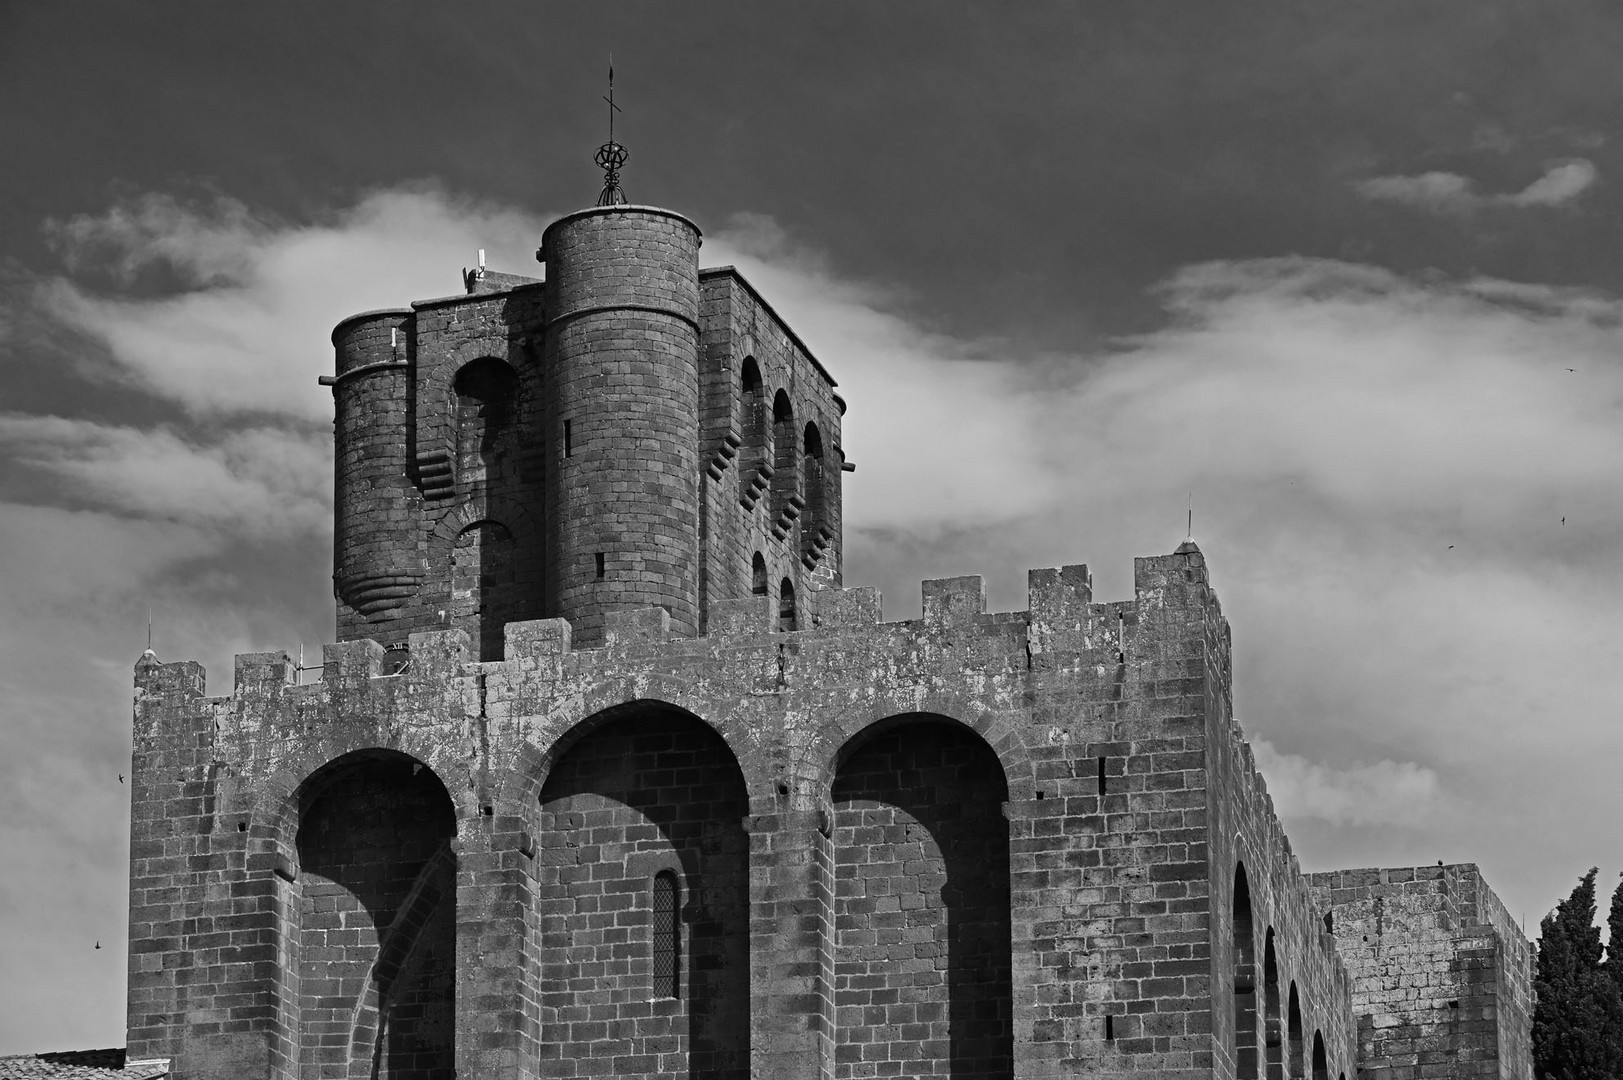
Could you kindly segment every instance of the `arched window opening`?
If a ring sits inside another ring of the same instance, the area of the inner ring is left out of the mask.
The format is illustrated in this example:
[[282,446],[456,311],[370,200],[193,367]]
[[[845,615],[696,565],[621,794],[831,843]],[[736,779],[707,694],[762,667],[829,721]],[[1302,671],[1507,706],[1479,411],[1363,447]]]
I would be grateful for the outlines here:
[[788,395],[780,389],[774,398],[772,415],[773,475],[771,479],[772,502],[771,507],[774,517],[786,514],[791,518],[797,516],[804,502],[801,492],[798,466],[799,446],[792,407]]
[[1236,864],[1232,911],[1233,961],[1233,1005],[1235,1032],[1234,1044],[1237,1080],[1256,1080],[1258,1073],[1255,961],[1254,956],[1252,915],[1247,876],[1243,864]]
[[738,426],[745,450],[745,464],[754,464],[760,457],[766,441],[765,403],[761,375],[754,357],[747,357],[741,365]]
[[1313,1041],[1313,1080],[1329,1080],[1329,1073],[1326,1052],[1322,1033],[1316,1030]]
[[815,423],[807,422],[803,435],[803,486],[805,506],[802,534],[802,547],[808,551],[812,549],[816,541],[818,528],[825,523],[825,478],[823,448],[820,433]]
[[1284,1080],[1283,1045],[1280,996],[1274,932],[1271,926],[1266,932],[1263,976],[1264,988],[1264,1015],[1266,1080]]
[[680,973],[679,886],[674,871],[666,870],[655,875],[652,890],[652,959],[653,993],[656,998],[676,998],[680,992]]
[[508,468],[515,457],[517,426],[516,421],[517,375],[506,362],[487,357],[472,361],[459,370],[454,380],[455,408],[455,435],[458,477],[463,483],[476,484],[488,481]]
[[779,631],[793,631],[798,629],[797,620],[795,590],[790,578],[784,578],[780,584],[779,599]]
[[1305,1070],[1302,1021],[1296,983],[1290,983],[1288,998],[1288,1076],[1293,1080],[1305,1080]]
[[451,628],[467,630],[473,647],[482,661],[503,659],[504,626],[519,617],[516,605],[514,542],[510,531],[501,523],[485,520],[470,525],[457,537],[451,552],[451,599],[448,611]]
[[752,595],[764,596],[768,594],[769,588],[767,568],[762,552],[756,552],[753,557],[752,564],[751,591]]

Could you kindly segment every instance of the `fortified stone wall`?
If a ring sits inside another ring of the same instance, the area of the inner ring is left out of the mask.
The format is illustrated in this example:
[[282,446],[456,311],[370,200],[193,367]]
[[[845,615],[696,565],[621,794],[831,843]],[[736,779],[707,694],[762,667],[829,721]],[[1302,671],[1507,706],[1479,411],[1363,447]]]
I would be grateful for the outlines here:
[[1232,1074],[1241,1080],[1309,1076],[1316,1080],[1342,1080],[1357,1073],[1357,1040],[1351,1017],[1351,983],[1325,919],[1326,907],[1310,889],[1277,816],[1240,724],[1229,718],[1223,743],[1213,848],[1223,856],[1214,860],[1214,873],[1225,871],[1223,892],[1214,893],[1214,920],[1228,949],[1230,981],[1218,985],[1218,1023],[1233,1036],[1219,1041],[1235,1050]]
[[[1209,843],[1212,708],[1227,682],[1227,635],[1193,544],[1174,555],[1138,561],[1133,601],[1093,604],[1085,567],[1032,572],[1030,611],[986,614],[980,578],[925,582],[923,619],[883,624],[873,590],[829,590],[816,628],[777,633],[769,596],[715,603],[707,636],[676,638],[662,609],[609,615],[603,647],[575,650],[563,620],[509,624],[504,661],[474,662],[460,630],[412,634],[407,665],[392,675],[383,647],[366,639],[329,646],[321,683],[300,686],[284,654],[241,656],[231,697],[205,698],[200,667],[145,659],[138,668],[129,1035],[132,1055],[176,1057],[178,1076],[316,1076],[384,1063],[389,1076],[436,1076],[447,1012],[458,1071],[477,1076],[647,1075],[882,1076],[899,1072],[1032,1078],[1088,1073],[1210,1076],[1226,1054],[1214,1044],[1214,983],[1230,979],[1214,937]],[[397,840],[371,836],[384,795],[407,807]],[[667,873],[679,899],[675,929],[660,923],[656,884]],[[454,863],[455,892],[437,884]],[[457,972],[448,1000],[439,971]]]
[[1368,1069],[1409,1077],[1449,1076],[1531,1080],[1530,1054],[1532,953],[1527,941],[1472,863],[1409,868],[1342,870],[1311,875],[1314,891],[1331,913],[1339,949],[1355,979],[1353,999],[1361,1057]]

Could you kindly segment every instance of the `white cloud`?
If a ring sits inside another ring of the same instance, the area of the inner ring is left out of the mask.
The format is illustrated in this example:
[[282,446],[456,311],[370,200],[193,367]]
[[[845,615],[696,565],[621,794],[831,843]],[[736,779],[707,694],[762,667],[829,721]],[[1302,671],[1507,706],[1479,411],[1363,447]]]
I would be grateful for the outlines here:
[[1316,819],[1338,825],[1390,825],[1420,827],[1435,815],[1443,795],[1435,771],[1415,763],[1386,760],[1337,768],[1293,754],[1282,754],[1266,739],[1253,738],[1251,743],[1257,766],[1266,780],[1277,811],[1286,819]]
[[70,268],[109,267],[121,282],[156,264],[168,267],[189,289],[156,298],[101,293],[66,277],[42,283],[36,301],[55,318],[104,346],[112,365],[102,373],[177,403],[196,416],[263,412],[318,420],[330,416],[330,396],[315,380],[333,367],[328,333],[339,320],[360,311],[461,292],[460,269],[475,262],[478,247],[489,248],[491,269],[537,273],[533,255],[544,219],[453,197],[426,187],[378,192],[322,224],[273,227],[228,198],[205,205],[186,205],[155,195],[116,207],[102,215],[57,223],[52,230]]
[[1433,171],[1411,176],[1402,175],[1373,178],[1358,182],[1354,187],[1367,198],[1407,204],[1434,211],[1463,212],[1492,207],[1555,207],[1570,203],[1599,179],[1599,171],[1591,161],[1579,158],[1551,165],[1544,174],[1516,193],[1479,194],[1472,179],[1454,173]]
[[16,464],[48,474],[77,499],[134,516],[239,530],[264,538],[324,530],[330,526],[331,438],[266,427],[232,431],[206,443],[187,439],[169,428],[140,429],[58,417],[0,413],[0,452]]

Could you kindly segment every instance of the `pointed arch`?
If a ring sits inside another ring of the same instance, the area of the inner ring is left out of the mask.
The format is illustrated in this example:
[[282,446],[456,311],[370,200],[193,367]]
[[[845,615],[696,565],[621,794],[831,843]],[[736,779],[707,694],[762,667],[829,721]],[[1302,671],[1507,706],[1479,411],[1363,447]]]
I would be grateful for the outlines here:
[[[914,713],[864,728],[841,748],[832,784],[834,884],[832,938],[836,1063],[859,1060],[882,1076],[963,1076],[984,1079],[1013,1076],[1012,943],[1009,822],[1001,812],[1009,787],[996,752],[978,733],[942,716]],[[874,948],[872,920],[877,919],[903,948]],[[840,1069],[835,1076],[861,1075]]]
[[446,787],[427,764],[400,752],[377,749],[348,753],[314,772],[300,788],[298,827],[294,843],[298,861],[296,889],[298,977],[304,985],[323,985],[329,990],[301,999],[298,1026],[302,1069],[331,1075],[421,1077],[447,1074],[454,1065],[456,903],[455,810]]
[[1264,1042],[1266,1070],[1266,1080],[1284,1080],[1283,1039],[1279,982],[1274,929],[1270,926],[1266,931],[1263,973],[1264,995]]
[[751,595],[766,596],[769,591],[768,571],[762,552],[756,551],[752,557],[751,580]]
[[1256,987],[1252,911],[1247,875],[1243,863],[1236,863],[1231,911],[1233,961],[1232,982],[1234,1037],[1234,1056],[1237,1080],[1258,1080]]
[[1302,1018],[1296,983],[1292,980],[1289,987],[1287,1015],[1287,1045],[1288,1075],[1291,1080],[1305,1080],[1305,1071]]
[[780,388],[774,398],[772,408],[772,435],[773,457],[771,464],[774,470],[771,480],[771,509],[775,519],[788,511],[791,518],[797,515],[803,503],[799,472],[800,444],[791,401],[787,393]]
[[780,582],[779,593],[778,628],[780,632],[794,631],[798,629],[798,615],[795,589],[791,579],[786,577]]
[[1329,1080],[1329,1073],[1326,1050],[1322,1034],[1319,1030],[1315,1030],[1313,1039],[1312,1062],[1312,1080]]
[[824,449],[820,432],[815,422],[808,421],[803,430],[802,441],[802,483],[805,506],[801,533],[803,554],[808,554],[813,550],[819,528],[826,523],[826,473],[824,467]]
[[760,369],[754,357],[747,355],[740,368],[740,381],[738,395],[738,427],[744,450],[744,464],[752,466],[762,459],[767,440],[766,406]]
[[536,900],[545,917],[541,934],[541,978],[552,990],[541,1039],[554,1045],[570,1041],[581,1028],[611,1026],[627,1057],[661,1061],[662,1076],[745,1076],[749,1062],[749,839],[742,824],[750,805],[740,761],[720,734],[697,715],[663,702],[641,699],[584,719],[566,734],[540,789]]

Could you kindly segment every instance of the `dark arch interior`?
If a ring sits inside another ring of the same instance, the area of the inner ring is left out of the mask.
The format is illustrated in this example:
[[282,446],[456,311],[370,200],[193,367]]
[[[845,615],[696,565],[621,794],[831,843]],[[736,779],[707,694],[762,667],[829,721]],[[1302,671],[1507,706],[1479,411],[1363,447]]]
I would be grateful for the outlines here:
[[808,422],[805,427],[803,437],[803,487],[806,506],[804,524],[802,532],[803,548],[809,548],[814,537],[815,531],[824,521],[825,498],[824,494],[825,474],[823,464],[823,445],[816,423]]
[[1234,1047],[1237,1080],[1256,1080],[1258,1072],[1255,962],[1252,914],[1247,875],[1243,864],[1236,864],[1232,906]]
[[1305,1070],[1302,1021],[1296,984],[1292,982],[1289,986],[1287,1031],[1288,1053],[1288,1072],[1292,1080],[1305,1080]]
[[[729,747],[707,724],[671,706],[644,702],[599,715],[556,761],[541,790],[542,834],[537,861],[537,892],[541,919],[542,1043],[559,1047],[579,1077],[662,1078],[677,1075],[712,1080],[746,1080],[749,1070],[748,840],[742,825],[748,806],[742,773]],[[671,873],[674,896],[680,897],[672,946],[681,966],[674,979],[662,987],[656,978],[656,881]]]
[[761,374],[754,357],[747,357],[741,366],[740,379],[740,435],[747,450],[751,452],[746,459],[746,464],[753,464],[750,459],[764,447],[766,434],[765,421],[765,406]]
[[791,403],[786,391],[778,390],[773,400],[773,445],[772,508],[774,515],[780,514],[791,505],[791,497],[800,502],[799,460],[800,450]]
[[755,595],[765,596],[769,589],[766,563],[761,552],[757,551],[753,554],[752,565],[751,592]]
[[455,860],[450,843],[455,834],[454,809],[445,788],[430,769],[403,754],[379,751],[345,756],[312,776],[303,789],[296,844],[300,869],[297,883],[301,1070],[308,1074],[436,1079],[454,1076]]
[[475,484],[493,479],[505,466],[514,461],[517,435],[516,406],[518,379],[512,367],[502,360],[486,357],[469,362],[458,371],[454,379],[456,438],[459,479],[466,483]]
[[783,631],[793,631],[798,629],[798,618],[795,589],[792,580],[785,577],[780,583],[779,594],[778,630]]
[[1329,1072],[1324,1042],[1322,1035],[1317,1029],[1314,1034],[1312,1062],[1313,1080],[1329,1080]]
[[1263,975],[1264,991],[1264,1019],[1266,1072],[1267,1080],[1283,1080],[1284,1070],[1280,996],[1274,931],[1271,926],[1266,932]]
[[1008,822],[1001,813],[1008,789],[996,754],[975,733],[942,718],[917,716],[880,728],[844,753],[831,787],[834,804],[836,1077],[951,1075],[956,1080],[1008,1080],[1013,1074],[1012,993]]

